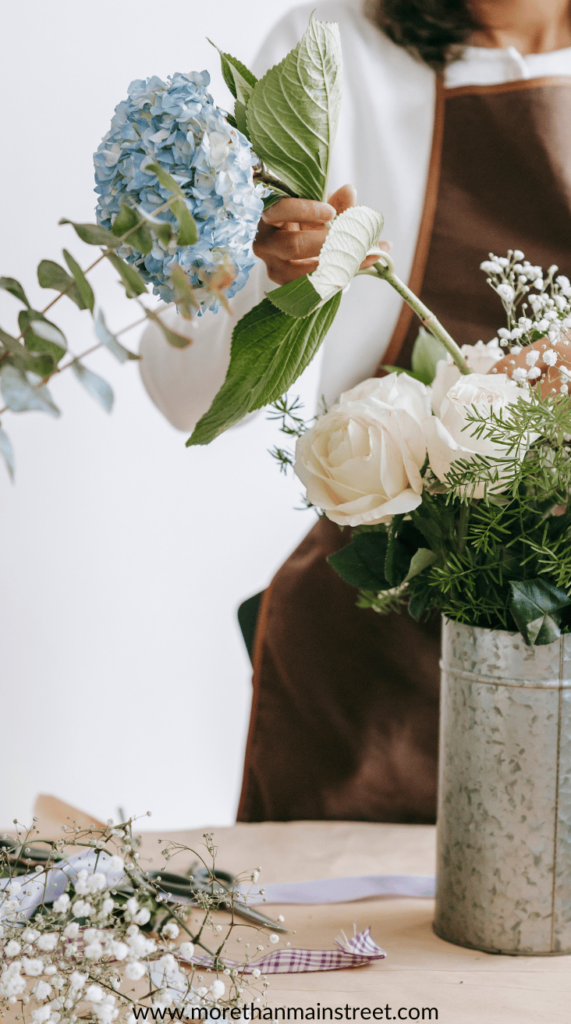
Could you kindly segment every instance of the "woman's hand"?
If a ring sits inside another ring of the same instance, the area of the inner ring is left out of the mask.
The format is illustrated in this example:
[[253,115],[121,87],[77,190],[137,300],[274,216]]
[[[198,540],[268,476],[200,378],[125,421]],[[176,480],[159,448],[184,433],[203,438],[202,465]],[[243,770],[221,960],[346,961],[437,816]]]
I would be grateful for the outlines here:
[[[285,198],[280,200],[263,213],[253,248],[254,254],[265,262],[270,279],[281,285],[314,271],[318,265],[318,255],[327,236],[326,224],[338,214],[357,204],[357,194],[353,186],[345,185],[330,196],[327,203],[295,198]],[[366,258],[360,269],[372,266],[379,258],[374,255]],[[388,252],[392,246],[387,242],[380,242],[378,247]]]

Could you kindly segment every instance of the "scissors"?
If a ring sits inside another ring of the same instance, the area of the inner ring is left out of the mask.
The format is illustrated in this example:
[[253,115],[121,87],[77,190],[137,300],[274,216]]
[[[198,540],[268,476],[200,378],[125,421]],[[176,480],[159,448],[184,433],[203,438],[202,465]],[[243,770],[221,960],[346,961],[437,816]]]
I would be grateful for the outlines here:
[[[219,900],[219,906],[252,923],[276,932],[286,933],[287,929],[282,924],[263,915],[242,901],[241,895],[235,886],[236,877],[228,872],[216,869],[212,871],[204,867],[191,868],[192,873],[190,877],[163,871],[149,871],[148,875],[166,895],[179,896],[195,903],[197,893],[207,893]],[[224,892],[228,898],[224,899]],[[234,900],[230,899],[233,894]]]

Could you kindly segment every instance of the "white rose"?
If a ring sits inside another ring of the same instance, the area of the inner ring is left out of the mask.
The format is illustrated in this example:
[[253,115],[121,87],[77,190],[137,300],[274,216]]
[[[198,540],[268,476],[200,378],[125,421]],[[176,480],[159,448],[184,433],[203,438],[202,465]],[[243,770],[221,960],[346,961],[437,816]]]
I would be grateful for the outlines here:
[[426,445],[422,424],[430,414],[431,389],[405,374],[391,374],[381,379],[370,379],[341,395],[338,403],[297,441],[295,471],[305,486],[309,502],[324,510],[328,518],[342,526],[354,526],[384,522],[396,514],[409,513],[421,503],[423,481],[420,472],[426,458]]
[[[462,345],[461,351],[473,373],[478,374],[486,374],[490,371],[494,364],[504,357],[505,353],[499,345],[497,339],[493,339],[485,345],[481,340],[474,345]],[[459,380],[462,375],[449,353],[446,358],[437,362],[436,373],[432,386],[432,408],[435,415],[439,416],[442,403],[451,387]]]
[[[461,377],[448,392],[442,404],[440,417],[433,416],[425,421],[424,426],[431,469],[440,480],[444,480],[455,460],[469,460],[476,454],[490,457],[506,458],[506,448],[483,436],[478,438],[473,436],[473,432],[478,429],[478,424],[468,424],[468,413],[506,415],[506,408],[520,399],[529,400],[528,392],[520,388],[504,374],[492,375],[472,374]],[[485,484],[477,485],[470,493],[472,497],[481,498],[485,495]],[[522,459],[526,451],[523,447],[518,454]],[[494,491],[502,490],[501,486],[495,484]]]

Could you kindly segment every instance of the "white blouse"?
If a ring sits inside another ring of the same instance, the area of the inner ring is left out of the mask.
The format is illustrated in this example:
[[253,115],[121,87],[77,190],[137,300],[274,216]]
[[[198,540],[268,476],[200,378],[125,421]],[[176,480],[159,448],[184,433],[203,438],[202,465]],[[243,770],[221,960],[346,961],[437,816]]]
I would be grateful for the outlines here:
[[[422,212],[433,130],[435,73],[392,42],[363,16],[355,0],[327,0],[294,9],[276,25],[261,49],[254,70],[259,76],[284,57],[303,35],[313,8],[319,19],[339,22],[344,62],[344,93],[338,133],[330,163],[329,186],[331,193],[347,182],[356,186],[359,202],[381,211],[386,219],[383,236],[393,242],[392,254],[398,274],[407,281],[411,269]],[[232,329],[236,321],[273,287],[260,260],[245,287],[231,302],[233,315],[208,313],[189,323],[170,310],[164,314],[165,320],[176,321],[176,329],[193,337],[193,345],[181,351],[170,347],[154,324],[146,328],[141,340],[141,376],[151,399],[175,427],[190,433],[222,384],[228,364]],[[366,277],[356,278],[344,296],[337,316],[322,347],[318,394],[330,405],[341,392],[373,374],[387,346],[399,314],[401,300],[390,287]],[[492,49],[469,46],[446,71],[446,86],[493,83],[571,73],[571,48],[523,57],[515,48]]]

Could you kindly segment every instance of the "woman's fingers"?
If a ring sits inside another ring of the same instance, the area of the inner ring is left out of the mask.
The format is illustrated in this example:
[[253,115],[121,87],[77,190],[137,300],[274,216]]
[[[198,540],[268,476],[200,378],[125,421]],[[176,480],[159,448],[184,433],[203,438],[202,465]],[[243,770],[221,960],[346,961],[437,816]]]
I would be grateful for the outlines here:
[[265,210],[261,218],[263,223],[277,227],[286,222],[308,222],[313,224],[326,223],[334,218],[337,212],[335,207],[329,203],[293,198],[284,198]]
[[328,197],[328,204],[334,208],[337,214],[341,213],[348,209],[357,205],[357,192],[354,186],[347,184],[342,186],[335,192]]
[[[284,230],[275,231],[267,237],[264,243],[264,251],[270,255],[277,256],[281,261],[302,260],[319,256],[320,251],[327,236],[327,231],[323,229],[319,231],[313,230],[300,230],[296,231]],[[257,254],[255,245],[253,253]]]
[[320,262],[316,259],[310,259],[297,262],[293,261],[283,261],[276,257],[270,257],[266,262],[267,273],[271,281],[281,285],[297,279],[316,270]]

